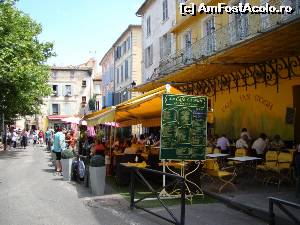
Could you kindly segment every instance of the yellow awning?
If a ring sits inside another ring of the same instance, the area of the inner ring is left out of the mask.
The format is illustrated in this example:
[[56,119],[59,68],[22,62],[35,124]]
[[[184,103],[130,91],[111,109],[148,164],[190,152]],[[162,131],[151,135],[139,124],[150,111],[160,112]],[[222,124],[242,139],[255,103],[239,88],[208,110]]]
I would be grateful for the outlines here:
[[87,125],[90,126],[94,126],[99,124],[103,124],[106,122],[114,122],[115,120],[115,108],[105,108],[107,109],[100,110],[94,113],[90,114],[85,117],[86,122],[87,120]]
[[[156,126],[160,126],[160,121],[162,106],[162,94],[166,93],[166,85],[155,89],[137,97],[133,98],[114,107],[107,108],[93,113],[85,116],[84,118],[87,122],[87,125],[92,126],[99,124],[103,124],[106,122],[119,122],[120,126],[125,127],[138,124],[142,124],[146,127]],[[183,94],[177,89],[171,86],[169,94]]]
[[[135,98],[131,99],[116,106],[116,122],[120,123],[121,126],[127,126],[139,124],[143,124],[143,126],[160,126],[160,121],[162,106],[162,94],[166,93],[166,85],[158,88],[144,94]],[[183,94],[177,89],[172,86],[169,93],[174,94]]]

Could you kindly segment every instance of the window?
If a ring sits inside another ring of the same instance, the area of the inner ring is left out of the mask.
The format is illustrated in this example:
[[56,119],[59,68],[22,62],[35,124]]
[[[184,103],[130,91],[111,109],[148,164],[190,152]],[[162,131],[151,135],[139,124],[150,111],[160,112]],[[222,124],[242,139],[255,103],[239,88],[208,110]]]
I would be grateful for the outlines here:
[[86,80],[83,80],[82,83],[82,87],[86,87]]
[[84,103],[85,105],[86,101],[86,96],[82,96],[82,103]]
[[124,80],[123,74],[123,70],[124,66],[122,64],[121,69],[121,82],[125,81]]
[[122,45],[122,51],[123,55],[126,54],[127,48],[126,47],[127,45],[125,40]]
[[145,66],[146,68],[152,65],[153,63],[153,45],[152,45],[148,47],[147,47],[145,51]]
[[125,80],[129,79],[128,78],[128,71],[129,73],[128,69],[129,71],[128,64],[128,60],[125,60]]
[[101,89],[100,85],[95,85],[95,93],[97,94],[101,94]]
[[71,91],[72,93],[71,89],[71,85],[65,85],[65,96],[71,96]]
[[215,49],[215,24],[213,15],[212,17],[211,17],[205,21],[205,28],[206,44],[206,50],[205,54],[208,55],[212,53]]
[[127,40],[127,49],[128,51],[131,47],[131,40],[130,35]]
[[122,54],[122,50],[121,46],[118,46],[115,52],[115,59],[117,59],[121,58]]
[[[231,14],[229,18],[230,22],[229,31],[230,37],[230,41],[233,43],[237,41],[242,40],[246,37],[248,36],[249,28],[248,14]],[[246,2],[246,0],[238,0],[232,4],[232,6],[236,6],[240,3],[245,4]]]
[[70,103],[65,103],[64,106],[64,115],[72,115],[72,104]]
[[146,24],[147,22],[146,29],[146,33],[147,37],[150,36],[151,32],[151,17],[149,17],[151,16],[147,17]]
[[100,103],[98,99],[96,102],[96,105],[95,110],[100,110]]
[[71,71],[70,74],[70,78],[74,78],[75,72],[76,71]]
[[51,73],[51,77],[54,79],[58,78],[57,77],[57,73],[58,72],[54,71]]
[[59,105],[57,104],[52,104],[52,115],[58,115],[59,113]]
[[58,96],[58,85],[52,85],[53,94],[54,96]]
[[191,59],[192,55],[192,45],[191,41],[192,43],[191,34],[193,32],[189,31],[188,31],[184,34],[183,39],[184,53],[183,58],[183,62],[185,63],[189,63]]
[[163,21],[167,20],[168,18],[168,2],[169,1],[165,0],[163,2]]
[[160,58],[162,59],[166,57],[171,54],[171,33],[167,33],[161,37],[160,38],[159,43],[160,41]]
[[118,84],[120,80],[119,77],[119,67],[117,70],[117,84]]

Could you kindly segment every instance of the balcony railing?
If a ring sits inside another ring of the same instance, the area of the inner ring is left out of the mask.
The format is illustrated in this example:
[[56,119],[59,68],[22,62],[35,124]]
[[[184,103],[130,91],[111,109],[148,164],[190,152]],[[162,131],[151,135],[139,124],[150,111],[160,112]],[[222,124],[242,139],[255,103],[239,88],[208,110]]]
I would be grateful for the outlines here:
[[295,11],[291,14],[241,14],[238,16],[233,14],[229,15],[229,23],[212,32],[213,33],[200,39],[187,48],[179,50],[175,54],[160,62],[160,64],[153,75],[152,79],[169,74],[193,64],[196,62],[211,56],[221,51],[239,44],[249,39],[270,31],[275,28],[279,27],[291,21],[299,18],[300,12],[300,0],[270,0],[267,4],[274,6],[278,9],[280,5],[291,6]]

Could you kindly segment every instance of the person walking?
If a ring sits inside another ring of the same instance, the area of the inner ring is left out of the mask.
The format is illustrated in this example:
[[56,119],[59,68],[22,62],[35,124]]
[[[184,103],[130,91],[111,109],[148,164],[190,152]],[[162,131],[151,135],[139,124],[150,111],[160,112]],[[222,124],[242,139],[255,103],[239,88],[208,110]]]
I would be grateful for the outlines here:
[[61,157],[61,152],[65,149],[66,145],[65,140],[65,136],[62,132],[61,127],[57,128],[57,131],[54,136],[53,147],[53,152],[55,153],[56,157],[56,171],[57,173],[61,173],[62,172]]
[[17,131],[15,128],[12,135],[13,148],[15,149],[16,148],[18,136]]
[[44,133],[41,129],[38,134],[39,142],[40,146],[43,146],[44,138]]
[[22,148],[26,149],[27,143],[28,133],[24,128],[21,133],[21,148],[24,147]]
[[49,150],[50,141],[51,137],[51,131],[48,126],[46,133],[45,131],[45,141],[47,150]]
[[34,130],[32,134],[33,144],[34,147],[37,143],[38,139],[38,135],[36,130]]
[[12,132],[11,134],[10,129],[7,129],[6,138],[7,142],[7,146],[9,146],[9,150],[11,148],[12,138]]

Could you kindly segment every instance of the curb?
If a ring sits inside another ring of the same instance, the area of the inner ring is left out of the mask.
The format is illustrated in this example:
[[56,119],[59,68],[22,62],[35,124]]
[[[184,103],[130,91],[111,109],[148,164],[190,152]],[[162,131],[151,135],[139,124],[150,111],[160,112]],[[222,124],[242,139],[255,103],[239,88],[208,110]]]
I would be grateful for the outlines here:
[[[227,205],[227,206],[240,211],[249,215],[257,218],[263,220],[263,221],[268,223],[269,221],[269,214],[268,210],[266,210],[248,205],[241,203],[238,202],[227,197],[208,191],[204,190],[203,192],[207,195],[218,200],[223,203]],[[281,216],[276,215],[276,224],[289,224],[292,222],[289,220]]]

